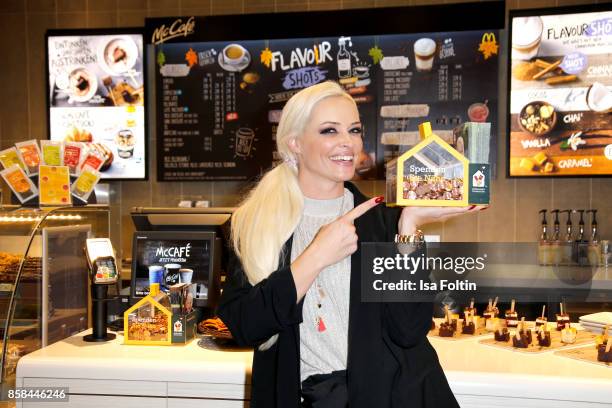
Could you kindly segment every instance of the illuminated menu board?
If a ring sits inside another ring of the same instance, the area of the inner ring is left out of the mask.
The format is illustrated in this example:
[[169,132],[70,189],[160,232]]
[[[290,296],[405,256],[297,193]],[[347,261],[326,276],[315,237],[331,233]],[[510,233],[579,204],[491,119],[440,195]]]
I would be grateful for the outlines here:
[[[338,81],[357,102],[365,132],[364,147],[357,164],[357,179],[384,179],[384,163],[418,143],[418,123],[432,121],[434,132],[452,144],[456,142],[453,129],[467,121],[491,123],[492,145],[488,161],[494,165],[496,147],[499,44],[499,31],[494,28],[470,29],[447,24],[457,30],[404,33],[406,23],[393,30],[378,23],[372,26],[379,34],[363,33],[349,25],[336,27],[333,33],[318,33],[314,26],[307,37],[289,37],[286,28],[293,27],[292,34],[301,32],[295,27],[304,19],[334,19],[337,13],[289,13],[270,16],[286,27],[273,31],[247,30],[242,39],[218,29],[223,23],[246,24],[261,16],[185,17],[147,20],[147,40],[155,45],[156,126],[157,132],[157,172],[159,181],[188,180],[248,180],[257,177],[279,159],[275,149],[275,134],[283,106],[289,98],[303,88],[328,80]],[[350,11],[343,19],[363,20],[366,11]],[[407,17],[407,9],[399,9]]]
[[612,5],[560,9],[517,11],[511,13],[510,24],[511,55],[509,61],[509,110],[508,114],[509,148],[509,176],[532,177],[536,176],[564,177],[612,175]]
[[138,30],[66,30],[48,31],[47,37],[48,118],[50,139],[68,142],[83,142],[84,146],[104,159],[105,163],[101,170],[103,179],[146,179],[147,175],[145,103],[143,36]]

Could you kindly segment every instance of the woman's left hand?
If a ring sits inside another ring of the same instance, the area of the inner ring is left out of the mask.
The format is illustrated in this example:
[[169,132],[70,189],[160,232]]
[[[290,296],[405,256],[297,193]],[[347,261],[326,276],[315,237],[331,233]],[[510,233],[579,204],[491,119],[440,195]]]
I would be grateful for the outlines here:
[[469,213],[474,213],[487,208],[489,206],[475,206],[474,205],[467,207],[405,207],[402,211],[398,225],[398,230],[401,235],[411,235],[415,233],[418,228],[426,224],[437,222],[443,222],[454,217]]

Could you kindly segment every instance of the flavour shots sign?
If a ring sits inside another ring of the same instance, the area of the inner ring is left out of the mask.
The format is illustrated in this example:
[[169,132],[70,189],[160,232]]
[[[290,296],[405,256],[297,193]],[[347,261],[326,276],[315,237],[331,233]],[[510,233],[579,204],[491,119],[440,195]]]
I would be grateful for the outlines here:
[[[307,87],[328,80],[338,81],[357,102],[365,132],[363,138],[364,149],[357,159],[357,179],[384,179],[384,164],[419,142],[418,124],[427,121],[432,122],[435,134],[442,135],[451,144],[455,143],[454,128],[465,122],[490,122],[493,136],[497,131],[497,115],[499,31],[491,28],[461,27],[443,21],[439,24],[458,30],[406,33],[406,24],[382,24],[362,11],[352,11],[341,20],[373,19],[369,34],[362,33],[352,25],[328,25],[324,22],[338,17],[333,13],[289,13],[275,16],[275,24],[269,25],[265,16],[242,16],[220,17],[184,17],[147,19],[146,41],[155,45],[155,84],[157,91],[157,125],[158,180],[247,180],[256,177],[280,159],[275,149],[275,137],[283,106],[294,94]],[[308,37],[297,36],[299,23],[317,18],[320,24],[309,24]],[[238,24],[245,28],[241,39],[224,29],[228,25]],[[494,162],[496,149],[493,144],[489,161]],[[270,31],[257,30],[257,26],[270,27]]]
[[544,176],[556,177],[571,176],[599,176],[612,175],[612,7],[608,5],[560,9],[517,11],[511,13],[511,49],[509,84],[509,175],[525,177]]

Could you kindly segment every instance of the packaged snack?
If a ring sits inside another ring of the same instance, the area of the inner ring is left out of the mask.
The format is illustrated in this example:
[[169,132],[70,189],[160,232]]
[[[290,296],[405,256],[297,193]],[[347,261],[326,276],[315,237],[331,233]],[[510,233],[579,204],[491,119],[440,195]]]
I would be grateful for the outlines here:
[[30,180],[25,172],[22,168],[16,164],[0,172],[0,174],[17,197],[22,204],[38,195],[38,191],[34,183]]
[[87,201],[93,190],[95,186],[98,182],[100,178],[100,173],[95,169],[90,166],[85,166],[76,180],[73,184],[71,190],[73,195],[85,202]]
[[35,139],[27,141],[15,143],[15,145],[21,159],[25,165],[27,173],[31,176],[38,174],[38,167],[41,163],[41,157],[39,148],[37,143]]
[[41,140],[42,160],[42,164],[53,166],[62,166],[63,162],[62,147],[63,147],[62,142],[58,141],[45,140]]
[[386,177],[388,205],[394,206],[465,206],[475,204],[489,204],[490,166],[486,163],[472,163],[462,154],[431,131],[431,125],[428,121],[418,126],[422,141],[399,157],[387,163]]
[[39,168],[39,173],[40,205],[50,205],[54,206],[71,205],[70,182],[70,176],[68,166],[53,166],[41,165]]
[[68,166],[70,173],[70,175],[74,176],[78,175],[78,170],[79,164],[83,155],[83,145],[78,142],[66,142],[63,149],[63,165]]
[[25,170],[25,166],[21,160],[15,147],[13,147],[0,151],[0,162],[5,170],[15,164]]
[[82,162],[79,165],[79,172],[82,172],[84,168],[88,166],[98,171],[102,167],[105,162],[105,158],[100,153],[97,149],[90,149],[88,148],[86,153],[84,154]]

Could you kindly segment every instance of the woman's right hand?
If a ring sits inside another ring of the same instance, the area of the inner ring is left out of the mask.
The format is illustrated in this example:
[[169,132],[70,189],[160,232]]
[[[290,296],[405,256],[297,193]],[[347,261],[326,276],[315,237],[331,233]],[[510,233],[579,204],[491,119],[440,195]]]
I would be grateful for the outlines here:
[[357,249],[358,238],[353,221],[381,202],[383,198],[375,197],[354,208],[334,221],[321,227],[315,236],[308,249],[311,249],[314,263],[322,269],[332,265],[353,254]]
[[297,293],[297,302],[303,297],[316,277],[324,268],[334,264],[351,255],[357,250],[358,238],[353,221],[383,201],[383,197],[375,197],[359,205],[334,221],[321,227],[310,244],[299,257],[295,259],[291,266]]

